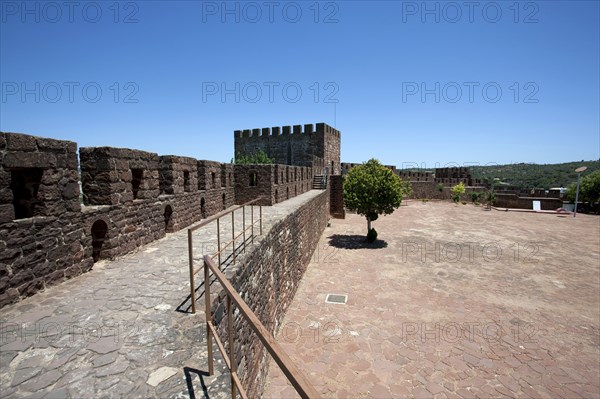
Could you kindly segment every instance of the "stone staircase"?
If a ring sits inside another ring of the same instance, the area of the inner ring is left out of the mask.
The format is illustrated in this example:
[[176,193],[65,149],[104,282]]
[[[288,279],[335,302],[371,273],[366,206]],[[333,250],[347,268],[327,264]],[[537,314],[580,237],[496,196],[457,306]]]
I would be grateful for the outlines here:
[[314,175],[313,178],[312,189],[324,190],[327,186],[327,176],[321,175]]

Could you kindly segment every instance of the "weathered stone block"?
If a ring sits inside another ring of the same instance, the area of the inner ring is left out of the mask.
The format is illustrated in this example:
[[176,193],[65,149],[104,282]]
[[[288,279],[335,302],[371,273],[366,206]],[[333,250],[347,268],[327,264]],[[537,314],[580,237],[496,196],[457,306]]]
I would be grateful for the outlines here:
[[33,136],[15,133],[5,133],[6,140],[7,150],[12,151],[37,151],[36,138]]
[[0,165],[0,187],[6,187],[10,186],[11,182],[11,175],[9,171],[2,170],[1,167],[3,165]]
[[64,199],[68,199],[79,198],[80,192],[78,183],[68,183],[64,188],[62,192],[62,196]]
[[10,222],[15,219],[14,206],[11,204],[3,204],[1,205],[0,206],[0,224]]
[[12,204],[13,198],[13,194],[11,190],[7,188],[0,188],[0,204]]
[[52,168],[56,166],[56,158],[54,154],[49,153],[27,152],[7,152],[4,158],[4,168]]
[[38,189],[38,193],[37,198],[41,201],[45,201],[49,202],[54,201],[61,199],[61,192],[60,188],[56,185],[40,185]]
[[28,296],[32,295],[44,287],[44,283],[42,278],[38,278],[27,282],[16,288],[21,296]]
[[75,169],[75,171],[78,167],[78,159],[76,154],[57,154],[56,157],[56,166],[59,168],[71,169]]
[[77,147],[76,143],[68,141],[58,140],[46,138],[36,137],[37,145],[40,151],[48,151],[63,152],[67,152],[71,145],[75,145],[75,150]]

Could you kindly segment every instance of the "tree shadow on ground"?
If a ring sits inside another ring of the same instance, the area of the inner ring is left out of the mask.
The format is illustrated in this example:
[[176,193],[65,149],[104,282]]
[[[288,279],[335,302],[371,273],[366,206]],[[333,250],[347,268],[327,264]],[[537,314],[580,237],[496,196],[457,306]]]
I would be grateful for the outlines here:
[[378,239],[371,243],[366,240],[366,235],[349,235],[335,234],[328,237],[330,245],[337,248],[346,249],[380,249],[388,246],[387,241]]

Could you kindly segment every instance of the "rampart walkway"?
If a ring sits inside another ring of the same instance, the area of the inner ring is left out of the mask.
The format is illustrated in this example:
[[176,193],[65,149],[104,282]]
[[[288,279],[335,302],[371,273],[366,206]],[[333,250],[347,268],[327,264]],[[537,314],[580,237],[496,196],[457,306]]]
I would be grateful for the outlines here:
[[[98,262],[92,271],[39,293],[18,303],[2,308],[0,319],[0,397],[71,398],[114,397],[151,397],[170,398],[229,397],[229,377],[217,350],[216,375],[211,377],[206,376],[207,367],[203,307],[200,298],[196,315],[190,315],[187,233],[185,229],[143,247],[137,252],[111,262]],[[271,207],[263,207],[263,226],[265,234],[273,224],[320,192],[314,190]],[[194,233],[195,257],[200,265],[201,256],[216,251],[216,227],[213,222]],[[231,235],[231,218],[224,218],[221,223],[222,235],[229,240]],[[240,210],[236,214],[236,230],[241,224],[242,214]],[[202,272],[197,277],[197,287],[202,283]],[[248,208],[245,220],[249,223]]]

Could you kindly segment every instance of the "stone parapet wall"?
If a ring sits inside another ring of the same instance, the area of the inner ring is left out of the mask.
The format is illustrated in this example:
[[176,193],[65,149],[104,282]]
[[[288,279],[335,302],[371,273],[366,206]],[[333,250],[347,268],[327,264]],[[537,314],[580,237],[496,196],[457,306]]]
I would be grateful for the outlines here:
[[413,191],[410,198],[415,199],[442,199],[440,200],[450,199],[449,190],[445,188],[441,191],[439,190],[438,183],[432,182],[411,182],[411,186]]
[[[403,181],[418,182],[430,182],[441,183],[447,186],[453,186],[462,183],[466,186],[475,187],[480,187],[484,186],[483,181],[472,178],[472,176],[469,168],[465,167],[445,168],[436,168],[434,172],[420,169],[418,170],[412,170],[398,169],[393,165],[383,165],[396,173]],[[360,163],[342,163],[342,170],[346,172],[355,167],[361,165]]]
[[158,167],[159,163],[159,158],[157,154],[136,150],[108,147],[88,147],[80,149],[81,177],[85,205],[116,205],[129,203],[136,199],[150,199],[158,197],[160,192]]
[[172,156],[160,156],[158,165],[159,169],[159,180],[160,194],[180,194],[192,192],[196,192],[199,186],[198,179],[198,162],[195,158]]
[[529,209],[533,209],[533,201],[535,200],[540,201],[541,210],[555,210],[562,207],[563,201],[557,198],[537,197],[520,197],[514,194],[500,194],[496,193],[496,200],[493,206],[504,208]]
[[[439,188],[441,183],[433,182],[417,182],[413,181],[411,184],[413,191],[410,197],[412,199],[426,199],[449,200],[453,197],[451,191],[452,187],[444,186],[441,192]],[[488,190],[484,187],[478,186],[472,187],[466,185],[463,200],[470,201],[469,195],[473,192],[484,192]]]
[[249,164],[245,165],[234,165],[235,177],[235,202],[238,204],[243,204],[255,199],[262,199],[256,205],[272,205],[283,201],[301,194],[312,189],[313,172],[312,167],[280,165]]
[[[287,309],[293,298],[306,269],[317,246],[319,239],[327,224],[330,205],[329,201],[330,193],[326,190],[313,197],[289,213],[272,227],[249,252],[236,264],[235,268],[229,268],[226,273],[233,286],[267,329],[274,334],[278,329]],[[237,352],[238,370],[249,397],[260,397],[266,380],[269,356],[262,344],[246,322],[238,313],[234,318],[235,343]],[[213,305],[215,319],[222,341],[227,343],[227,321],[224,317],[225,307],[225,293],[220,291]]]
[[0,306],[30,295],[52,283],[77,275],[90,269],[94,263],[85,251],[86,239],[81,219],[78,176],[77,143],[55,140],[13,133],[0,133]]
[[[260,165],[257,170],[268,172],[258,180],[264,187],[263,193],[249,186],[247,167],[172,155],[164,156],[137,150],[108,147],[81,148],[79,165],[76,143],[13,133],[0,133],[0,307],[34,293],[50,284],[78,275],[91,269],[95,261],[114,258],[128,253],[139,247],[222,211],[227,208],[266,193],[263,205],[272,205],[312,189],[313,170],[308,166]],[[241,178],[236,185],[235,168]],[[79,166],[81,170],[81,193],[80,186]]]
[[[80,211],[78,175],[77,144],[73,142],[48,139],[44,138],[13,133],[0,133],[0,223],[15,220],[15,211],[29,213],[33,216],[59,216],[71,212],[76,212]],[[17,204],[13,195],[15,189],[21,191],[27,198],[17,199]]]
[[[165,208],[170,204],[149,200],[145,200],[125,205],[115,206],[94,206],[84,207],[82,214],[82,222],[85,233],[85,250],[86,256],[93,257],[95,261],[106,259],[113,259],[133,251],[137,248],[164,237],[167,230],[166,224],[172,226],[172,218],[165,218]],[[99,238],[95,232],[96,228],[102,230],[103,234]],[[97,241],[97,247],[94,246],[94,241]],[[102,227],[95,227],[102,223]],[[93,253],[96,247],[96,254]]]

